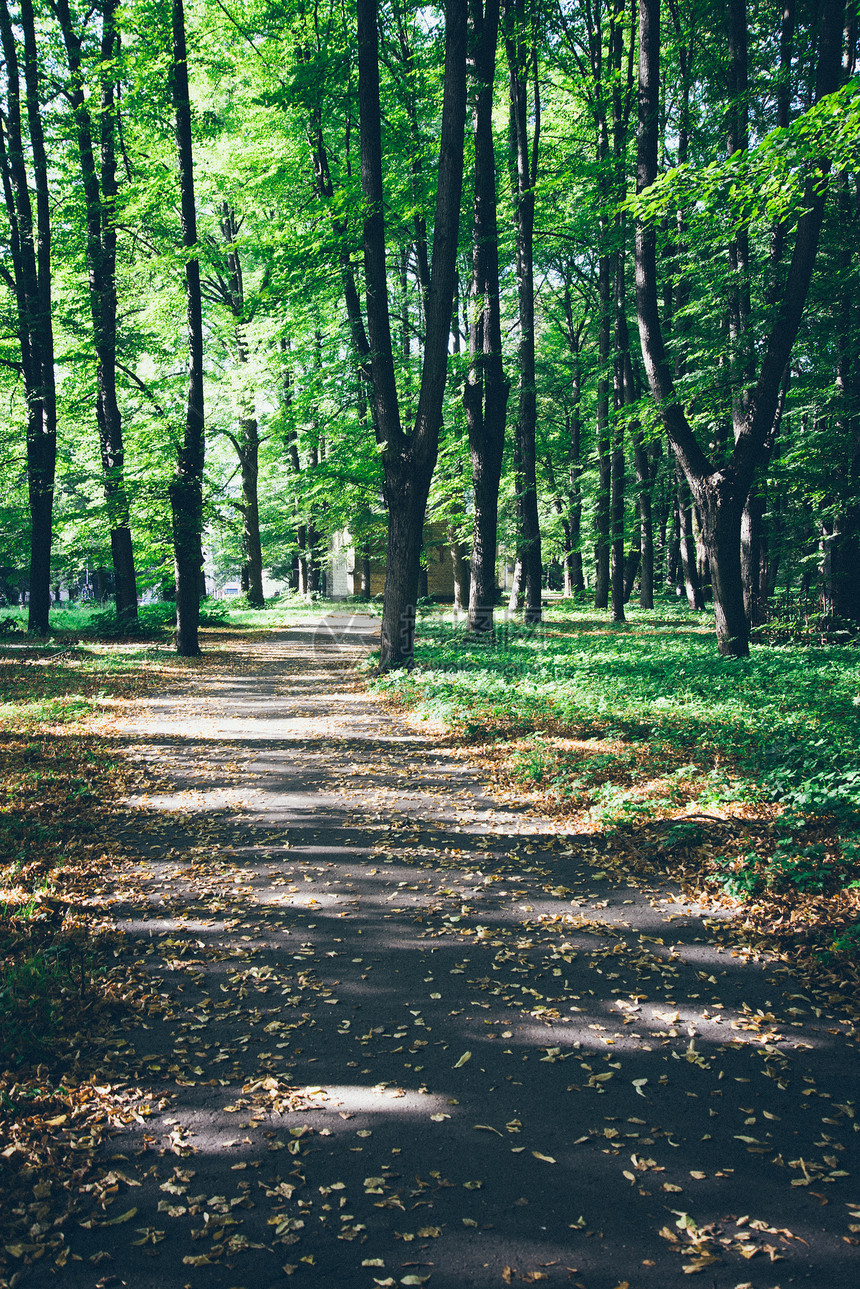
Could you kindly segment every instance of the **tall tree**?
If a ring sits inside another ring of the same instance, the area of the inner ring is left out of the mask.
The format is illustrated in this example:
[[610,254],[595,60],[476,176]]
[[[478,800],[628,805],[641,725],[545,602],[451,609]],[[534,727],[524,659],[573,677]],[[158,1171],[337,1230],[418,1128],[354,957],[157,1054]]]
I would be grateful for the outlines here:
[[17,326],[27,410],[27,468],[31,526],[28,629],[35,634],[48,634],[49,624],[53,508],[57,449],[57,424],[52,306],[50,198],[34,15],[31,0],[21,0],[18,22],[23,36],[23,65],[27,129],[29,136],[37,215],[33,220],[21,108],[21,72],[18,45],[7,0],[0,0],[0,36],[6,68],[6,121],[0,120],[0,168],[10,233],[12,271],[1,271],[15,298]]
[[412,434],[403,429],[395,375],[387,279],[379,68],[378,0],[357,0],[362,188],[366,205],[363,234],[373,422],[382,457],[385,499],[389,518],[380,665],[383,671],[410,665],[413,657],[415,612],[425,510],[438,449],[453,300],[462,180],[466,101],[466,7],[456,0],[446,2],[445,57],[437,196],[420,391]]
[[[231,349],[237,375],[236,424],[227,434],[237,454],[242,482],[242,497],[237,506],[242,519],[243,564],[241,582],[249,605],[254,608],[264,608],[263,563],[259,510],[259,463],[261,440],[253,390],[248,388],[247,377],[250,355],[247,331],[255,313],[260,294],[253,296],[247,291],[239,237],[242,222],[230,201],[221,201],[219,212],[224,255],[224,267],[202,283],[203,297],[219,302],[227,309],[232,319],[233,336]],[[263,291],[268,281],[268,272],[264,274]]]
[[182,656],[197,656],[200,652],[198,633],[202,552],[203,473],[205,448],[204,425],[203,342],[202,298],[199,260],[197,256],[197,218],[194,189],[191,110],[183,0],[172,0],[172,55],[170,71],[178,164],[182,239],[185,255],[185,281],[188,345],[188,389],[183,435],[177,446],[177,461],[170,488],[176,581],[176,650]]
[[472,277],[469,307],[469,367],[463,391],[471,458],[474,499],[474,522],[468,619],[470,632],[491,633],[496,595],[496,564],[499,492],[504,446],[506,413],[509,388],[502,361],[496,180],[492,120],[494,84],[500,8],[498,0],[470,0],[470,68],[473,84],[473,121],[475,164],[472,243]]
[[[741,515],[776,412],[783,376],[801,320],[815,260],[824,208],[829,161],[819,157],[811,166],[787,278],[768,331],[756,381],[742,400],[735,400],[734,444],[724,463],[714,462],[699,444],[682,403],[668,362],[659,310],[655,230],[652,222],[641,218],[637,221],[636,261],[637,307],[642,351],[649,382],[669,438],[695,498],[702,520],[703,536],[711,571],[719,653],[738,658],[749,653],[749,624],[744,605],[740,555]],[[660,0],[641,0],[639,32],[639,117],[637,191],[643,193],[657,179],[660,81]],[[822,0],[815,96],[816,102],[839,87],[844,0]]]
[[69,69],[67,94],[74,118],[85,210],[86,252],[93,337],[97,366],[97,411],[104,489],[108,512],[118,622],[131,629],[137,625],[138,603],[128,495],[124,474],[125,455],[122,420],[117,394],[117,239],[116,216],[117,186],[115,72],[118,39],[117,14],[120,0],[102,0],[97,128],[99,161],[96,157],[96,133],[84,83],[83,40],[73,21],[68,0],[51,0],[51,6],[60,26]]
[[519,383],[515,454],[518,470],[519,531],[517,535],[517,562],[520,567],[525,601],[524,614],[527,625],[541,622],[542,561],[536,475],[537,401],[535,363],[534,220],[541,122],[541,106],[538,64],[537,7],[529,0],[504,0],[504,34],[509,74],[510,106],[509,144],[510,152],[510,179],[515,224],[519,335],[518,356]]

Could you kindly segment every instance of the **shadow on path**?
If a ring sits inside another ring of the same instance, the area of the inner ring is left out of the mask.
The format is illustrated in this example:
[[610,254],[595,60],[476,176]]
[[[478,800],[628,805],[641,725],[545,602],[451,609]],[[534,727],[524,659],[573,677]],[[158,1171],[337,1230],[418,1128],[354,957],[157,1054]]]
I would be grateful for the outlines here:
[[103,1150],[115,1180],[86,1200],[61,1272],[42,1261],[24,1270],[21,1285],[208,1287],[431,1285],[431,1289],[541,1282],[607,1289],[675,1285],[698,1273],[708,1287],[855,1286],[860,1278],[856,1096],[857,1047],[784,970],[739,960],[712,938],[708,920],[669,891],[609,881],[589,837],[555,837],[545,824],[492,801],[476,774],[375,703],[353,671],[377,626],[355,621],[287,629],[204,662],[183,691],[146,704],[116,732],[117,745],[164,782],[129,801],[121,828],[135,870],[102,896],[123,935],[123,953],[145,965],[158,1002],[126,1024],[111,1074],[150,1091],[156,1110],[118,1132]]

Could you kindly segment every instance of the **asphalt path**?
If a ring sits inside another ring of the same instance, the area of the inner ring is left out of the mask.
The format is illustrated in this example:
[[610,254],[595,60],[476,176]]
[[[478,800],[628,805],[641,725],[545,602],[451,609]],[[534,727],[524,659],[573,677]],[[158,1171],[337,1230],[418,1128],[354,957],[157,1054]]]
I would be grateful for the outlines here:
[[117,735],[120,749],[161,781],[127,802],[122,829],[134,866],[100,902],[121,933],[119,953],[149,974],[154,1000],[125,1022],[105,1059],[110,1087],[139,1090],[137,1114],[100,1143],[101,1182],[76,1199],[59,1263],[44,1259],[23,1270],[19,1284],[180,1289],[419,1285],[448,1289],[530,1283],[640,1289],[693,1282],[719,1289],[856,1288],[860,1275],[856,1037],[845,1017],[775,963],[757,963],[723,945],[712,916],[666,888],[605,874],[593,836],[556,836],[555,825],[494,799],[479,773],[432,733],[394,715],[356,679],[355,664],[374,643],[376,621],[347,616],[302,623],[205,658],[183,688],[142,705]]

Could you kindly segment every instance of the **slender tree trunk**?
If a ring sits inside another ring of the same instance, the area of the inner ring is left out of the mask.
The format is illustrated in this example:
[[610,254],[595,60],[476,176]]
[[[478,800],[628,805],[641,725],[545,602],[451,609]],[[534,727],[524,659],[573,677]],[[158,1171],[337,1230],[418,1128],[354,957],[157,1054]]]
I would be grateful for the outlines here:
[[479,634],[492,633],[496,598],[496,569],[499,487],[501,475],[509,384],[503,370],[500,319],[496,182],[492,124],[493,93],[499,18],[499,0],[470,0],[471,70],[473,81],[473,124],[475,159],[469,346],[470,362],[463,393],[471,456],[474,503],[474,524],[469,591],[469,630]]
[[612,434],[610,515],[611,549],[610,583],[611,587],[611,618],[614,623],[625,621],[624,605],[630,596],[626,586],[625,547],[625,457],[624,453],[625,409],[635,401],[629,355],[629,341],[626,317],[625,264],[623,220],[619,218],[618,225],[622,241],[616,256],[614,294],[614,404],[615,412]]
[[45,636],[49,629],[52,522],[57,442],[57,430],[51,293],[51,232],[47,161],[42,120],[34,17],[31,0],[22,0],[16,20],[22,29],[26,119],[33,165],[36,214],[34,222],[26,164],[21,107],[21,77],[18,50],[7,0],[0,3],[0,40],[6,65],[6,121],[0,119],[0,166],[10,229],[10,244],[18,334],[27,407],[27,476],[31,520],[28,631]]
[[[243,556],[242,583],[250,608],[263,608],[265,603],[263,588],[263,562],[259,515],[258,481],[260,436],[252,392],[240,387],[237,399],[238,433],[229,435],[238,456],[242,480],[242,502],[239,508],[243,523],[242,546]],[[238,242],[239,226],[234,208],[226,201],[221,203],[220,218],[222,236],[227,248],[227,272],[214,289],[211,283],[206,284],[229,309],[234,319],[235,362],[241,379],[250,358],[246,333],[248,313],[240,248]],[[289,403],[290,392],[288,383],[286,392]]]
[[[515,226],[520,339],[518,348],[519,394],[516,434],[519,449],[522,527],[517,539],[523,570],[526,624],[531,625],[541,622],[542,562],[536,479],[536,444],[537,410],[535,364],[534,259],[533,250],[535,199],[541,118],[536,33],[527,31],[530,12],[523,0],[507,0],[505,40],[510,80],[510,170]],[[529,89],[533,99],[529,106]]]
[[[192,657],[200,654],[198,634],[199,621],[200,573],[202,566],[202,496],[205,443],[204,434],[202,304],[199,261],[196,255],[188,255],[185,267],[185,282],[189,355],[187,405],[183,438],[177,449],[177,462],[169,490],[170,494],[176,579],[176,650],[181,656]],[[174,109],[180,192],[180,207],[183,242],[186,251],[193,251],[197,244],[196,210],[194,193],[191,115],[183,0],[172,0],[172,38],[171,89]]]
[[623,574],[623,586],[624,604],[628,602],[631,597],[636,577],[640,570],[641,562],[641,531],[637,528],[634,532],[630,548],[625,558]]
[[462,546],[453,529],[449,527],[447,536],[452,565],[454,588],[454,609],[459,612],[467,611],[470,603],[470,568]]
[[258,476],[259,466],[259,436],[256,418],[248,418],[241,425],[243,449],[241,457],[243,542],[244,562],[243,575],[247,584],[246,593],[248,603],[251,608],[263,608],[265,604],[262,577],[263,560],[260,529]]
[[517,556],[515,561],[511,587],[509,594],[508,607],[509,612],[515,612],[520,608],[520,604],[524,577],[524,572],[521,558]]
[[641,427],[637,427],[633,435],[634,460],[637,482],[637,500],[639,515],[640,581],[639,603],[641,608],[649,610],[654,608],[653,592],[654,588],[654,548],[652,502],[653,480],[647,451],[644,445]]
[[572,362],[571,389],[570,393],[571,407],[566,417],[569,496],[564,529],[566,545],[565,572],[565,595],[572,595],[585,589],[581,549],[582,494],[581,481],[583,470],[581,447],[582,414],[581,410],[582,388],[581,359],[581,340],[584,322],[578,328],[574,327],[570,283],[566,279],[563,300],[565,324]]
[[114,74],[112,68],[116,56],[118,0],[106,0],[102,7],[99,131],[100,137],[100,172],[96,162],[91,115],[83,84],[82,41],[75,30],[68,0],[53,0],[52,5],[62,33],[70,75],[68,93],[75,120],[87,233],[86,249],[93,334],[97,365],[97,414],[104,488],[109,523],[118,622],[134,630],[138,621],[138,604],[128,496],[125,480],[123,428],[116,387],[117,354],[116,223],[116,182]]
[[676,469],[677,508],[678,522],[678,544],[679,571],[683,584],[689,608],[698,611],[704,611],[705,603],[699,575],[693,520],[693,504],[686,478],[680,469]]
[[[840,226],[844,233],[843,243],[839,253],[840,289],[836,303],[836,388],[838,397],[836,422],[842,441],[848,469],[843,468],[841,483],[846,493],[841,512],[837,516],[831,543],[831,557],[835,616],[860,623],[860,410],[860,316],[855,296],[850,289],[852,256],[856,255],[857,232],[860,227],[860,201],[855,189],[853,197],[849,173],[843,171],[838,178],[837,198]],[[859,20],[857,13],[848,11],[843,56],[843,79],[847,81],[856,71],[855,58]]]
[[[595,514],[595,561],[596,565],[594,603],[595,609],[606,609],[609,604],[610,581],[611,515],[611,477],[610,376],[612,321],[612,286],[614,271],[614,256],[601,254],[598,268],[598,294],[599,308],[598,331],[598,359],[599,365],[596,414],[597,419],[598,485]],[[607,235],[604,227],[603,236]]]
[[365,545],[362,550],[361,561],[361,590],[362,598],[366,601],[370,601],[371,597],[371,562],[367,546]]

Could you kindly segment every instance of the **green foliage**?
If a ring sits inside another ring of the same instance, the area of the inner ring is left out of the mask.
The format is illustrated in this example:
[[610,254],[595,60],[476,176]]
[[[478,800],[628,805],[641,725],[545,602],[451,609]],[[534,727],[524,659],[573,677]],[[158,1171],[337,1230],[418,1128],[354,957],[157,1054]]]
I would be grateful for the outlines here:
[[[474,740],[533,739],[529,746],[513,749],[513,774],[523,782],[553,787],[594,807],[603,819],[616,816],[624,801],[632,806],[648,776],[659,780],[653,791],[664,801],[689,800],[692,790],[703,807],[716,801],[741,798],[779,800],[796,813],[853,815],[860,807],[857,693],[860,689],[860,654],[836,647],[815,649],[758,647],[751,658],[741,663],[716,659],[700,621],[673,606],[650,612],[630,611],[631,631],[608,631],[591,610],[557,609],[544,627],[530,630],[510,620],[498,621],[494,641],[472,640],[462,627],[437,615],[421,621],[413,673],[379,678],[378,687]],[[578,740],[584,746],[575,753],[549,748],[547,730]],[[640,768],[636,756],[645,747],[647,763]],[[799,856],[803,863],[818,871],[810,856]]]

